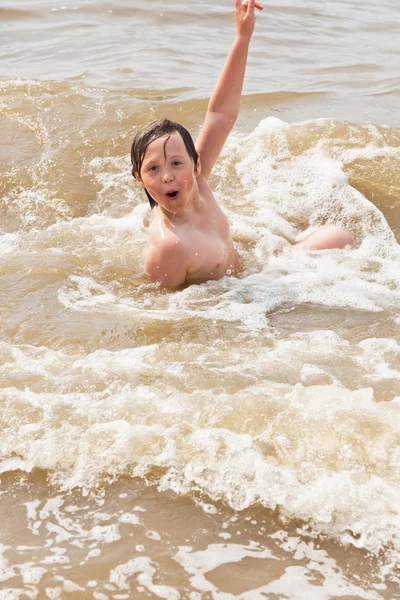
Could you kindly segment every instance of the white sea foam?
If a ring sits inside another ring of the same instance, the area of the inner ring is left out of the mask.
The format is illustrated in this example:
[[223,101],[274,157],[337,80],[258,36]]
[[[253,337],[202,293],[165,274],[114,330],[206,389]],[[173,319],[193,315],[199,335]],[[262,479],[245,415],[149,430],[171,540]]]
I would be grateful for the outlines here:
[[[368,600],[381,600],[382,596],[377,592],[372,591],[366,592],[357,585],[349,582],[343,575],[335,561],[327,556],[326,552],[316,549],[313,543],[307,544],[294,537],[290,539],[290,551],[294,553],[297,560],[301,557],[309,560],[308,566],[290,566],[286,568],[281,576],[267,584],[258,586],[241,593],[239,597],[244,600],[262,600],[270,594],[294,600],[305,598],[312,600],[323,600],[334,597],[351,596]],[[207,592],[216,598],[221,597],[222,593],[218,588],[207,576],[215,570],[231,563],[239,563],[245,559],[254,559],[261,562],[266,559],[276,559],[269,550],[259,548],[257,542],[246,545],[232,544],[210,544],[205,550],[195,551],[188,549],[181,549],[174,557],[190,576],[190,580],[193,587],[202,593]],[[318,588],[314,583],[310,572],[318,573],[320,577]],[[285,543],[287,539],[280,544],[285,548]],[[234,596],[230,594],[226,594],[227,598]]]
[[[216,173],[235,168],[245,207],[220,183],[218,196],[229,215],[235,242],[244,263],[243,277],[223,279],[169,293],[145,281],[123,287],[118,274],[140,280],[149,214],[145,204],[137,204],[127,216],[111,210],[120,181],[117,175],[126,159],[97,159],[90,165],[101,188],[98,200],[101,213],[55,223],[45,229],[28,231],[0,240],[12,244],[12,255],[1,259],[29,266],[28,288],[15,286],[17,310],[9,306],[10,336],[0,343],[0,375],[6,383],[0,394],[3,407],[1,471],[46,469],[61,487],[97,487],[107,477],[146,476],[157,471],[159,487],[189,494],[197,490],[240,509],[259,503],[293,519],[302,519],[318,531],[376,552],[388,546],[400,552],[399,396],[399,324],[396,314],[400,301],[399,248],[382,213],[349,184],[343,165],[357,157],[396,156],[397,149],[379,146],[374,136],[368,144],[341,150],[326,134],[334,124],[326,120],[293,125],[267,118],[248,136],[233,136]],[[314,327],[312,310],[305,331],[285,329],[274,322],[274,310],[303,305],[326,307],[326,318],[332,308],[367,314],[387,314],[392,337],[365,332],[356,341],[324,324]],[[348,227],[356,236],[355,248],[316,253],[300,250],[288,243],[327,222]],[[88,534],[97,542],[116,542],[121,534],[102,517]],[[30,530],[35,534],[49,511],[58,511],[55,499],[46,508],[27,502]],[[70,523],[57,522],[51,531],[60,541],[70,535]],[[299,139],[306,139],[311,127],[319,132],[302,151],[295,152]],[[119,524],[139,525],[136,515],[121,515]],[[153,573],[142,571],[143,587],[149,586]],[[67,561],[67,556],[47,556],[46,561]],[[126,208],[133,198],[125,194]],[[379,392],[385,384],[384,403]]]
[[146,557],[139,557],[130,560],[126,563],[120,565],[111,571],[110,576],[110,581],[116,584],[119,589],[126,590],[131,589],[126,580],[136,574],[139,583],[146,589],[157,597],[169,600],[179,600],[180,596],[179,592],[170,586],[162,585],[157,585],[153,583],[153,577],[156,573],[156,570],[152,564],[150,558]]
[[[145,474],[155,466],[167,467],[167,473],[160,481],[160,486],[185,493],[195,489],[205,490],[213,498],[223,498],[236,508],[241,509],[259,502],[272,509],[279,505],[283,515],[311,522],[316,529],[376,552],[389,541],[398,548],[400,541],[398,447],[399,434],[398,401],[375,403],[372,390],[350,391],[336,386],[304,387],[299,384],[289,391],[286,385],[257,385],[232,395],[199,392],[187,396],[176,391],[171,395],[144,388],[134,389],[126,384],[111,395],[107,388],[104,394],[55,397],[6,391],[13,407],[29,407],[31,398],[40,410],[41,426],[32,437],[22,424],[18,441],[14,436],[6,440],[19,455],[28,457],[32,464],[61,474],[65,485],[92,485],[107,473],[117,475],[127,471],[135,475]],[[228,422],[239,406],[249,416],[259,411],[257,432],[245,429],[237,418],[234,432],[228,428]],[[29,506],[34,531],[50,510],[57,511],[57,498],[35,515],[34,505]],[[95,539],[116,539],[116,527],[97,526],[91,531]],[[64,415],[56,431],[51,424],[58,413]],[[68,534],[61,522],[56,532],[59,539]],[[119,411],[125,417],[115,421]]]

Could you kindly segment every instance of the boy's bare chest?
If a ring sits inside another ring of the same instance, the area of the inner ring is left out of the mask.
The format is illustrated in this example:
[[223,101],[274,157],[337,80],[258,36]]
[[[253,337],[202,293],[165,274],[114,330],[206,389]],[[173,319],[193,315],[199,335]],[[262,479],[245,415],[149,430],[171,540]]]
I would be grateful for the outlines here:
[[[228,220],[220,208],[211,206],[205,215],[198,219],[182,225],[172,225],[168,228],[180,242],[185,251],[187,267],[187,281],[198,281],[221,278],[229,271],[237,269],[237,261],[232,242]],[[157,221],[152,221],[152,242],[155,246],[166,233]]]

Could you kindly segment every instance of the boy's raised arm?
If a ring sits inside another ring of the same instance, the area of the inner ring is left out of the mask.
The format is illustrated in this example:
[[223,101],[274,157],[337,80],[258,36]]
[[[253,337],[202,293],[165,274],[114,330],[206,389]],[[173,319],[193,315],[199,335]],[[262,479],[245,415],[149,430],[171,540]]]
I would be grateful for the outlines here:
[[195,146],[201,157],[201,173],[203,177],[208,178],[226,140],[233,127],[239,112],[241,95],[247,60],[248,49],[255,23],[255,8],[262,10],[263,6],[252,0],[247,0],[243,3],[239,0],[235,0],[236,38],[227,58],[226,62],[210,100],[205,119]]

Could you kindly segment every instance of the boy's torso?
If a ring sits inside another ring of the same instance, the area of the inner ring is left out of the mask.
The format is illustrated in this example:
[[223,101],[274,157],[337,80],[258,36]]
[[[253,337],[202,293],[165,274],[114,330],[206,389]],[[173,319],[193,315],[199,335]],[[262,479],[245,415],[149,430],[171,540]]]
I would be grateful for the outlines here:
[[189,222],[175,225],[172,221],[166,220],[158,210],[150,227],[150,242],[152,246],[157,246],[166,235],[173,235],[182,245],[186,254],[187,266],[186,282],[199,282],[211,279],[219,279],[225,275],[237,275],[239,267],[238,260],[233,245],[228,220],[217,203],[206,181],[199,182],[199,191],[201,199],[204,203],[205,209]]

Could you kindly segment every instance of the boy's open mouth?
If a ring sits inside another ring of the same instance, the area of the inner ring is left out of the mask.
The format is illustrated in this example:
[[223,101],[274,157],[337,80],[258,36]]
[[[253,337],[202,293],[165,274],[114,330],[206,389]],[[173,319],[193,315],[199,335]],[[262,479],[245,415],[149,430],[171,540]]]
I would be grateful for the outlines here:
[[168,192],[166,195],[170,198],[176,198],[178,194],[178,191],[171,191],[173,192]]

